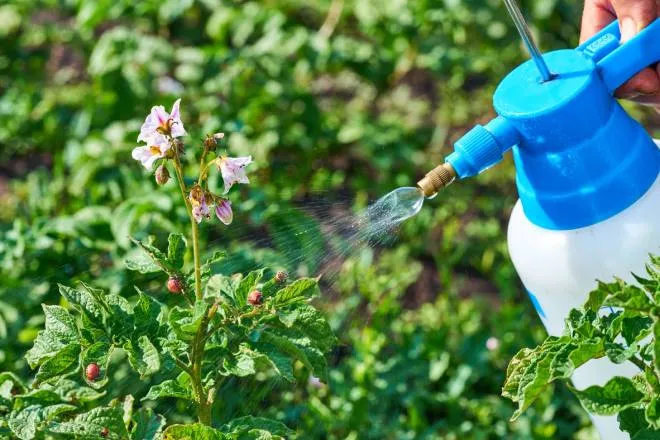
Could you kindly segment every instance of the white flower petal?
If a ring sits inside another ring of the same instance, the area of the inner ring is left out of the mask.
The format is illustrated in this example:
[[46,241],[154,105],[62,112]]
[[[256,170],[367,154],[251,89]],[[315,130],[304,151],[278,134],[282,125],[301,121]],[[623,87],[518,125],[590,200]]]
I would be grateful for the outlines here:
[[150,115],[152,117],[152,121],[159,126],[163,125],[169,120],[170,116],[162,105],[152,107]]
[[143,161],[142,162],[143,166],[148,170],[151,171],[155,162],[163,156],[157,155],[152,155],[147,159]]
[[171,127],[171,136],[174,138],[185,136],[187,134],[184,128],[183,124],[180,119],[173,119]]
[[249,183],[249,180],[246,175],[244,167],[248,165],[253,161],[250,155],[246,157],[232,158],[225,157],[220,160],[220,168],[225,186],[225,195],[234,183]]
[[139,147],[135,147],[132,151],[132,158],[141,162],[146,152],[148,155],[148,147],[146,146],[137,146]]
[[180,119],[180,106],[181,98],[178,98],[173,105],[172,110],[169,116],[173,119]]

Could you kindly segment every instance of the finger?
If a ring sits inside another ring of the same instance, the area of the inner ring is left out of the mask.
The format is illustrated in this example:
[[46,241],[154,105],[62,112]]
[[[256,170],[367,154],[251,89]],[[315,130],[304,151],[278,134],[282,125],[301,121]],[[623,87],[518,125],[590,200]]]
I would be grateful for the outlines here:
[[586,0],[584,7],[581,26],[580,39],[580,44],[595,34],[616,18],[615,12],[609,0]]
[[658,17],[658,12],[656,0],[612,0],[612,4],[615,12],[619,20],[619,25],[621,33],[621,42],[626,42],[654,20]]
[[658,110],[660,110],[660,94],[656,94],[652,95],[640,95],[631,100],[642,105],[654,107]]
[[[660,110],[660,89],[653,94],[644,95],[640,95],[633,100],[645,105],[648,105],[656,107],[656,109]],[[655,73],[658,78],[660,78],[660,71],[660,66],[655,66]]]
[[642,95],[652,95],[660,92],[660,79],[656,70],[652,68],[645,68],[634,76],[617,90],[616,95],[617,97],[630,99]]

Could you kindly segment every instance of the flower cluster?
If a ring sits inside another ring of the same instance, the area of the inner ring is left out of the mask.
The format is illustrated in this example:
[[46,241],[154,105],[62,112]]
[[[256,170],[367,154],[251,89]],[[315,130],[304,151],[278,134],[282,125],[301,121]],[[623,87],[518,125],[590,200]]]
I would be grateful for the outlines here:
[[[224,137],[224,133],[217,133],[207,136],[203,143],[202,162],[199,179],[188,192],[188,200],[190,204],[191,214],[198,224],[205,218],[210,218],[212,206],[218,219],[227,226],[233,221],[233,213],[230,202],[227,198],[214,195],[208,189],[206,184],[207,168],[214,164],[222,175],[224,186],[224,195],[226,195],[234,184],[246,184],[250,182],[244,168],[252,162],[252,156],[233,158],[223,155],[219,155],[211,161],[205,164],[204,160],[209,153],[215,152],[217,145]],[[142,126],[137,140],[146,144],[136,147],[132,153],[132,157],[137,160],[148,170],[152,170],[155,163],[162,158],[163,162],[157,169],[155,177],[158,184],[163,185],[168,181],[170,175],[165,165],[168,159],[174,159],[175,166],[179,166],[178,156],[181,152],[182,143],[179,139],[187,134],[180,117],[180,99],[177,99],[169,113],[161,106],[154,106]]]
[[173,105],[171,113],[168,114],[163,106],[154,106],[142,126],[137,141],[146,143],[146,145],[136,147],[132,152],[132,157],[136,160],[140,161],[147,170],[151,170],[154,164],[158,159],[165,158],[172,146],[172,139],[187,135],[180,117],[180,98]]

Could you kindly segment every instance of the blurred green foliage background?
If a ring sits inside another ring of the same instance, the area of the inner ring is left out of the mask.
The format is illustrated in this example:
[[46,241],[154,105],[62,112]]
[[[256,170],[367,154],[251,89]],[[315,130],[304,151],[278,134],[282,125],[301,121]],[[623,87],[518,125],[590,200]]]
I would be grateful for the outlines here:
[[[498,80],[525,58],[515,31],[499,0],[321,0],[237,1],[203,0],[4,0],[0,10],[0,369],[31,375],[22,356],[43,323],[40,304],[58,302],[57,284],[81,280],[117,292],[130,292],[135,282],[168,304],[163,280],[125,271],[122,259],[133,251],[127,235],[165,237],[168,232],[185,226],[185,213],[173,184],[160,189],[130,156],[140,125],[152,104],[169,105],[181,96],[183,118],[190,135],[186,153],[192,158],[204,134],[224,130],[231,155],[251,154],[256,162],[235,209],[234,225],[204,224],[201,232],[209,250],[229,248],[232,257],[216,269],[236,272],[267,263],[303,274],[326,273],[321,302],[342,342],[332,357],[331,381],[325,386],[303,376],[296,392],[281,384],[233,383],[235,400],[226,404],[227,412],[248,412],[280,418],[306,438],[351,439],[595,439],[587,417],[566,389],[547,396],[516,423],[507,422],[514,408],[499,396],[507,361],[520,348],[541,341],[544,333],[506,255],[506,221],[516,198],[511,159],[481,176],[456,185],[426,205],[420,214],[400,228],[397,241],[374,249],[358,248],[337,258],[331,271],[322,259],[334,238],[343,239],[332,216],[354,212],[396,186],[411,184],[449,152],[451,143],[471,125],[492,117],[490,98]],[[576,46],[581,3],[567,0],[528,0],[521,3],[544,50]],[[120,369],[115,374],[118,392],[140,389],[140,381]],[[190,419],[186,408],[173,402],[164,412],[171,421]],[[485,346],[490,336],[501,342],[493,351]]]

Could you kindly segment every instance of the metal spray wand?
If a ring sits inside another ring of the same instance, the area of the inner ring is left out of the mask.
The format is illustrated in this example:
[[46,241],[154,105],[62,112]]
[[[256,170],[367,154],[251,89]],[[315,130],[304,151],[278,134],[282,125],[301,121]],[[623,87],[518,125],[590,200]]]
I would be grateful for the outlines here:
[[[503,0],[507,9],[522,40],[526,48],[533,60],[541,76],[541,82],[551,81],[554,76],[550,71],[540,51],[534,41],[532,34],[518,5],[515,0]],[[445,162],[427,173],[417,184],[418,188],[423,192],[426,197],[431,197],[437,193],[440,189],[452,183],[456,177],[456,172],[450,163]]]

